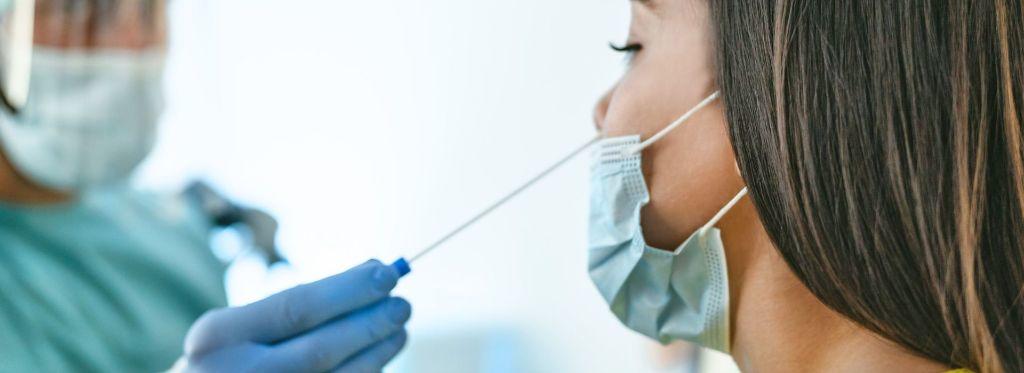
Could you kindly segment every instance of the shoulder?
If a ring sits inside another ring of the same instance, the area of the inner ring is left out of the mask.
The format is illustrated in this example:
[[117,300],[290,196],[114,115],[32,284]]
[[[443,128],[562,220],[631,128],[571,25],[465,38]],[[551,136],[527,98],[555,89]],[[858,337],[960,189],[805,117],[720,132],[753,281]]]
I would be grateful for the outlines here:
[[210,219],[206,216],[192,199],[184,197],[181,193],[175,193],[122,186],[91,191],[82,196],[82,204],[90,210],[105,212],[117,220],[132,220],[193,231],[199,233],[206,234],[211,228]]

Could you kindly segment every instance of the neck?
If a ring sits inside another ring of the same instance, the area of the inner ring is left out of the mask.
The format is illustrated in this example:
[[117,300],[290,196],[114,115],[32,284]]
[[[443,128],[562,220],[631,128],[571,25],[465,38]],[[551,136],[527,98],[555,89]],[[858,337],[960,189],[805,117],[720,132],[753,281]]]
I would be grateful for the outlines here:
[[73,195],[51,190],[33,183],[19,173],[2,152],[0,152],[0,201],[13,204],[32,205],[44,205],[61,203],[69,201]]
[[917,356],[865,329],[822,304],[796,277],[774,247],[760,223],[751,224],[743,219],[758,219],[748,199],[739,209],[730,222],[723,221],[721,225],[728,252],[733,333],[732,356],[743,372],[854,372],[897,371],[905,373],[927,372],[932,373],[947,371],[948,367]]

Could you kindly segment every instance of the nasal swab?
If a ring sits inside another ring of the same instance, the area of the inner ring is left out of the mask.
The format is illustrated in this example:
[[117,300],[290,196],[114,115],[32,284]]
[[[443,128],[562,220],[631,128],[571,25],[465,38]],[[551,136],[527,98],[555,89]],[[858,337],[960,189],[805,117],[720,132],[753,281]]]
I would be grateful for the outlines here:
[[495,202],[471,218],[467,221],[433,243],[427,246],[407,260],[403,257],[394,262],[391,266],[397,270],[403,277],[411,271],[410,264],[430,253],[451,239],[511,200],[574,158],[599,140],[602,136],[598,135],[579,147],[544,170],[510,193]]

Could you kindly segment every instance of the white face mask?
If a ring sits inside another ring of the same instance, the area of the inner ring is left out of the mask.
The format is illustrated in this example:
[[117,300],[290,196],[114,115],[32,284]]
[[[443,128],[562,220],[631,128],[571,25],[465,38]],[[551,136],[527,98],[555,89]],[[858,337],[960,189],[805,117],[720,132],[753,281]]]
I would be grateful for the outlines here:
[[154,144],[158,120],[163,108],[162,80],[165,55],[163,49],[148,51],[69,51],[37,47],[33,53],[31,85],[27,103],[22,113],[16,116],[5,115],[0,120],[0,141],[5,155],[18,171],[35,183],[54,190],[72,192],[126,180],[150,152]]
[[640,218],[641,209],[651,200],[641,169],[641,151],[659,140],[718,97],[716,92],[678,120],[648,140],[641,142],[639,136],[628,136],[605,139],[598,143],[592,169],[589,244],[589,275],[607,302],[611,310],[627,327],[663,343],[679,339],[724,352],[730,349],[728,276],[722,239],[715,225],[747,192],[746,187],[702,228],[693,233],[683,244],[671,252],[648,246],[644,238]]

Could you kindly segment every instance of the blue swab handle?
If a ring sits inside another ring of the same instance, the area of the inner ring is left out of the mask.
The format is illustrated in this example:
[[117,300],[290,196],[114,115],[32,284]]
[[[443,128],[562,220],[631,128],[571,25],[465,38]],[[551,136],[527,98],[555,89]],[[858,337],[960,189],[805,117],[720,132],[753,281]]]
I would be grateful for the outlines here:
[[404,277],[411,272],[411,268],[409,264],[405,258],[400,258],[391,264],[391,267],[395,269],[399,273],[400,277]]

